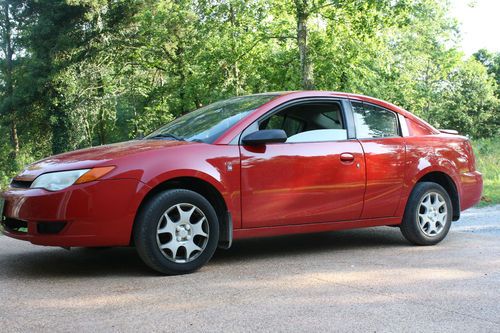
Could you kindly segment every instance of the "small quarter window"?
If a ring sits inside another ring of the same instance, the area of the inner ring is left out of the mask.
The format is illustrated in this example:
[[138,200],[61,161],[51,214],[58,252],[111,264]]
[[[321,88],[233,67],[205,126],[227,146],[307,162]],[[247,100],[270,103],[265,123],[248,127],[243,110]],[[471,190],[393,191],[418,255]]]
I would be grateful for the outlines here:
[[363,139],[364,138],[378,138],[399,136],[399,128],[397,118],[394,112],[378,107],[357,102],[353,102],[352,105],[356,129],[357,138]]

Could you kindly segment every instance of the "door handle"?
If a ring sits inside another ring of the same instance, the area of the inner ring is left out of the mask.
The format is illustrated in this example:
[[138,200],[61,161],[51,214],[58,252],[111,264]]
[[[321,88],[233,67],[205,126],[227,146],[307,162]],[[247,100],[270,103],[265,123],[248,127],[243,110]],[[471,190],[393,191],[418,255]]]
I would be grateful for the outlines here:
[[353,162],[355,158],[353,154],[349,153],[344,153],[340,154],[340,160],[343,162]]

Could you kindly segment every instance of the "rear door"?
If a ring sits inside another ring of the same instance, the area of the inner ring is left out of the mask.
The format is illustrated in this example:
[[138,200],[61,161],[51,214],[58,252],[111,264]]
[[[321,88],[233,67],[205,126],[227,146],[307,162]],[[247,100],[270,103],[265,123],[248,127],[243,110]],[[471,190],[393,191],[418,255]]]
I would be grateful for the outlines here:
[[339,221],[359,219],[362,210],[365,187],[365,170],[363,152],[360,142],[353,137],[349,138],[345,115],[341,101],[304,102],[284,108],[258,121],[244,132],[243,136],[259,129],[284,129],[288,136],[288,141],[284,143],[276,143],[263,146],[240,146],[241,160],[242,221],[243,228],[249,228]]
[[357,137],[364,151],[366,170],[366,190],[361,218],[377,218],[394,216],[400,200],[404,182],[405,164],[405,139],[402,137],[397,113],[375,105],[351,101]]

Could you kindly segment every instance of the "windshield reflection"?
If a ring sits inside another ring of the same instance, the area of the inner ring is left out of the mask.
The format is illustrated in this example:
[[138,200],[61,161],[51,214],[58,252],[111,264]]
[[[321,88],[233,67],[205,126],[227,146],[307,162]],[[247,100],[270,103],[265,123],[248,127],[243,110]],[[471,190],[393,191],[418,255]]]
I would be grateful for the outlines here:
[[144,139],[157,139],[176,140],[195,141],[208,143],[212,143],[232,126],[245,117],[258,107],[266,103],[277,96],[277,94],[265,94],[261,95],[252,95],[233,98],[217,102],[201,108],[185,115],[175,120],[149,135]]

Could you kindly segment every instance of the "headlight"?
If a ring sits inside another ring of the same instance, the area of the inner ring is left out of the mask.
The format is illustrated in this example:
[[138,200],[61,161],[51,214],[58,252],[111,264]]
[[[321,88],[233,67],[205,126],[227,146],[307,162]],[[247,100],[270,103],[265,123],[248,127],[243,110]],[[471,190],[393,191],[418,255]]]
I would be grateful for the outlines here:
[[36,178],[33,182],[30,187],[33,188],[43,188],[51,191],[55,191],[64,189],[74,184],[78,178],[90,170],[91,169],[82,169],[80,170],[67,171],[59,172],[55,172],[43,174]]
[[46,173],[39,176],[34,180],[30,187],[31,188],[42,188],[51,191],[56,191],[64,189],[74,184],[81,184],[96,180],[100,178],[111,171],[115,167],[111,166],[112,167],[102,167],[90,169],[85,169],[66,171]]

